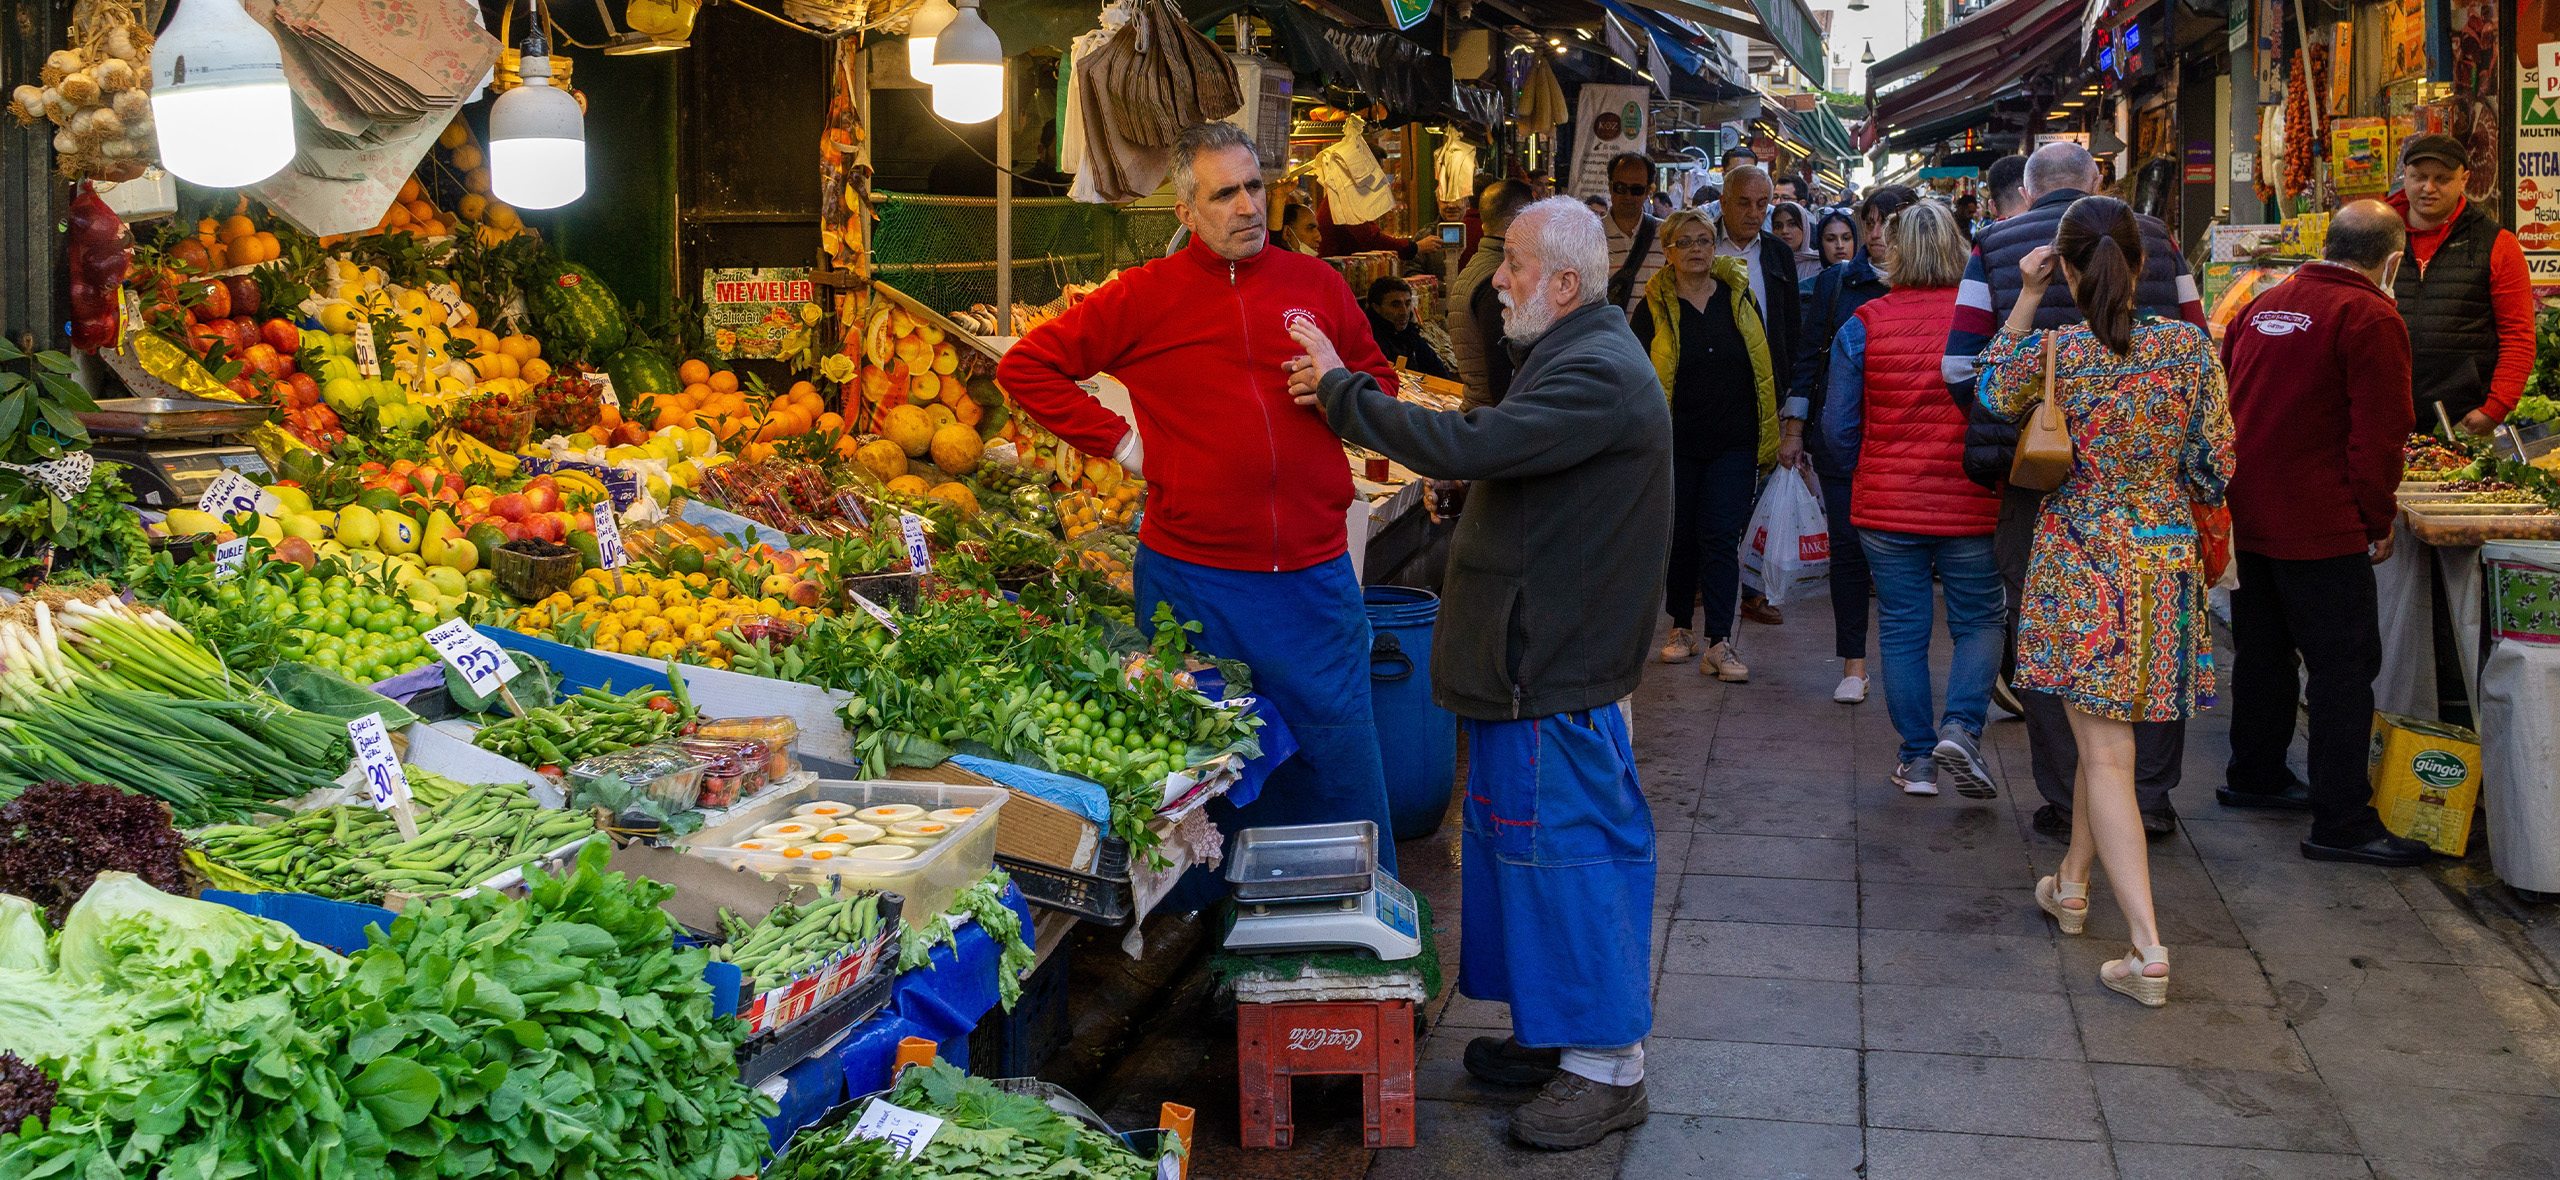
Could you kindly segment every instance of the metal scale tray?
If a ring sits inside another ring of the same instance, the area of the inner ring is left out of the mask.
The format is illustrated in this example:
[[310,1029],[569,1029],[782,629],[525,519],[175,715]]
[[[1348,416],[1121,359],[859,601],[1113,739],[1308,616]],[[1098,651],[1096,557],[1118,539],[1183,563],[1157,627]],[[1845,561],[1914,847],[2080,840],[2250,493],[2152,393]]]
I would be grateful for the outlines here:
[[1360,896],[1373,889],[1377,862],[1378,829],[1370,820],[1343,823],[1248,829],[1237,836],[1237,848],[1224,869],[1235,900],[1241,903],[1309,901]]

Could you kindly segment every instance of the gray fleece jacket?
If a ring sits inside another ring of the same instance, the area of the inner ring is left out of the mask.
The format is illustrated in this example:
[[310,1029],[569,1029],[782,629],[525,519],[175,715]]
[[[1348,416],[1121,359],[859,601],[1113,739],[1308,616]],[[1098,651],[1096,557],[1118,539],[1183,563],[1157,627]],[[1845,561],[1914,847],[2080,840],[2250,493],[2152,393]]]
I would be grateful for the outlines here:
[[1426,477],[1474,481],[1453,538],[1431,663],[1434,702],[1460,716],[1483,720],[1519,719],[1582,711],[1616,702],[1637,685],[1660,603],[1671,521],[1671,454],[1668,404],[1652,365],[1618,309],[1595,303],[1568,313],[1527,351],[1502,401],[1462,413],[1434,411],[1396,400],[1363,373],[1339,368],[1323,377],[1317,394],[1337,435],[1383,453]]

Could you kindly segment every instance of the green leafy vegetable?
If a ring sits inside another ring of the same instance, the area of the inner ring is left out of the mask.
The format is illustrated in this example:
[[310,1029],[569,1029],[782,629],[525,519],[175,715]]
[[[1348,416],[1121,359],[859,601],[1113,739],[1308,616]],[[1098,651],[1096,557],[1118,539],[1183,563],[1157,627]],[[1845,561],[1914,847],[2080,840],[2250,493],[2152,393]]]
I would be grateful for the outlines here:
[[956,919],[963,914],[978,922],[998,944],[1001,952],[997,968],[999,1002],[1004,1012],[1010,1013],[1021,993],[1021,977],[1036,964],[1036,956],[1023,937],[1021,916],[1004,901],[1003,893],[1010,884],[1009,874],[994,870],[960,891],[949,909],[927,921],[907,924],[902,932],[898,968],[903,971],[929,966],[931,947],[938,942],[957,949]]

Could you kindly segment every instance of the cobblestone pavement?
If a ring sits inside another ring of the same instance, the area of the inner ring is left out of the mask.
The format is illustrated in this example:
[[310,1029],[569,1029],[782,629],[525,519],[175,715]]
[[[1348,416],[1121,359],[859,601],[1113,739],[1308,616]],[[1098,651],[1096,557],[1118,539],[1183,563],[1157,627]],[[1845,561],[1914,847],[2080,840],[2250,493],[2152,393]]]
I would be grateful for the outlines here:
[[[1687,667],[1652,665],[1634,704],[1636,748],[1660,835],[1654,1035],[1647,1045],[1652,1121],[1580,1153],[1546,1154],[1508,1145],[1503,1120],[1524,1094],[1479,1085],[1458,1064],[1467,1038],[1508,1027],[1500,1006],[1445,999],[1421,1051],[1419,1149],[1375,1152],[1369,1177],[1624,1177],[1634,1180],[1821,1178],[2001,1180],[2005,1178],[2543,1180],[2560,1175],[2560,1011],[2546,963],[2507,923],[2485,925],[2429,872],[2310,863],[2297,855],[2306,820],[2226,811],[2215,805],[2228,719],[2212,713],[2190,724],[2177,836],[2153,845],[2152,872],[2175,969],[2171,1005],[2151,1011],[2096,985],[2098,962],[2125,953],[2123,926],[2101,882],[2086,937],[2062,938],[2033,904],[2031,884],[2059,862],[2062,846],[2029,828],[2036,804],[2021,722],[1996,720],[1984,741],[2004,787],[1998,801],[1906,798],[1889,783],[1896,745],[1879,686],[1863,706],[1837,705],[1827,603],[1789,603],[1785,627],[1743,629],[1752,683],[1725,686]],[[1440,900],[1444,939],[1459,921],[1454,895]]]

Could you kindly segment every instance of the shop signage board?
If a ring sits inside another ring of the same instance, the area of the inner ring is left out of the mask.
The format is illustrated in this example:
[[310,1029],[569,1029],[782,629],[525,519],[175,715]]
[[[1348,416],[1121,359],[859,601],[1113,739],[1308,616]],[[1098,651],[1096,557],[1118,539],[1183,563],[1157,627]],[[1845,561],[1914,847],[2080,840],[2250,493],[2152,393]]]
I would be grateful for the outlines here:
[[[2512,110],[2515,228],[2526,256],[2530,278],[2547,295],[2560,286],[2560,100],[2545,81],[2554,77],[2554,62],[2560,59],[2560,41],[2546,42],[2518,55],[2535,63],[2518,68],[2518,91]],[[2522,0],[2518,29],[2538,29],[2540,12],[2548,0]]]
[[1643,152],[1650,141],[1647,123],[1650,91],[1643,86],[1585,84],[1580,91],[1576,107],[1572,166],[1563,173],[1570,179],[1566,194],[1579,197],[1608,195],[1607,161],[1625,151]]
[[814,308],[815,290],[809,267],[704,269],[702,293],[706,339],[716,354],[725,359],[774,359],[798,350],[798,340],[791,339],[805,332],[802,307]]

